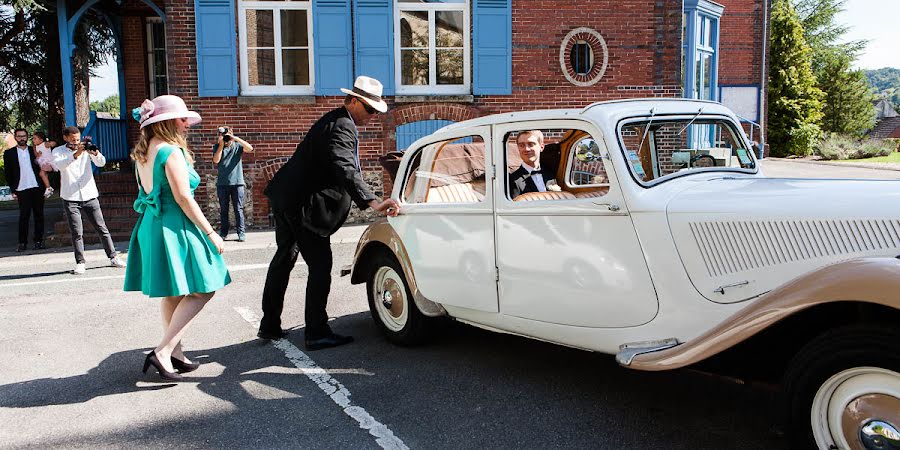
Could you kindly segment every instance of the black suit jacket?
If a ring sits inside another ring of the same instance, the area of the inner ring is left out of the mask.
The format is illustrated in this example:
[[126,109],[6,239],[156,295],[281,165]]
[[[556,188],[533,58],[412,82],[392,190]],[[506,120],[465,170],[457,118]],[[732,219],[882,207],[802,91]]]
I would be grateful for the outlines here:
[[[520,166],[517,170],[508,175],[508,184],[510,192],[510,199],[514,199],[519,195],[531,192],[541,192],[531,177],[534,172],[530,173],[524,167]],[[555,176],[551,174],[547,174],[541,169],[541,173],[545,186],[548,181],[555,178]]]
[[[21,174],[20,169],[17,151],[17,147],[12,147],[4,152],[3,156],[5,176],[13,193],[17,192]],[[41,169],[36,161],[36,157],[33,147],[28,146],[32,169],[35,175],[35,180],[38,181],[38,186],[40,186],[40,181],[39,174]]]
[[364,181],[357,163],[357,129],[348,112],[343,106],[327,113],[313,125],[290,159],[275,175],[265,190],[272,207],[286,211],[299,212],[301,224],[315,233],[324,236],[329,236],[339,229],[349,214],[351,199],[362,209],[366,209],[370,200],[377,200]]

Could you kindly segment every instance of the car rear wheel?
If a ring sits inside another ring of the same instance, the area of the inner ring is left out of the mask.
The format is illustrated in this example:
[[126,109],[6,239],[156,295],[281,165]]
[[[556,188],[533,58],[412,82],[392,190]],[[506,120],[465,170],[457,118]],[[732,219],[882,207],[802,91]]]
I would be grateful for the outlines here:
[[404,273],[399,263],[393,256],[382,253],[374,257],[367,285],[369,306],[373,318],[378,326],[390,341],[400,345],[415,345],[425,341],[430,337],[429,328],[430,318],[422,314],[416,305]]
[[785,375],[785,391],[788,402],[788,428],[793,448],[846,449],[877,449],[900,450],[900,332],[884,327],[859,325],[841,328],[824,334],[807,344],[795,357]]

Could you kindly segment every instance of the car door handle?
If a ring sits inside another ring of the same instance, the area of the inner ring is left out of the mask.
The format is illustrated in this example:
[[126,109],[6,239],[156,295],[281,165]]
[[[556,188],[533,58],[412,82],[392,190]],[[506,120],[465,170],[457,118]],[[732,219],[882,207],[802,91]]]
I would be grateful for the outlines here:
[[617,204],[612,203],[592,202],[595,205],[604,207],[608,208],[609,211],[616,212],[620,210],[620,206]]

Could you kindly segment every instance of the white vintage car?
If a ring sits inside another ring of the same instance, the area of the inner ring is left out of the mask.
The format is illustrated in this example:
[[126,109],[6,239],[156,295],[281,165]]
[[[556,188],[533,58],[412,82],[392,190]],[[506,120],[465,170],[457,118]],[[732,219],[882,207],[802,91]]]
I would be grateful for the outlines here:
[[[716,102],[650,99],[596,103],[582,109],[536,111],[495,115],[449,125],[409,146],[400,162],[391,196],[403,205],[401,215],[372,224],[360,239],[352,267],[352,283],[366,283],[372,316],[390,340],[411,345],[427,337],[436,318],[445,316],[474,326],[608,354],[630,369],[657,371],[699,365],[748,378],[779,383],[785,393],[786,427],[795,448],[900,449],[900,259],[900,185],[897,181],[776,179],[763,176],[745,133],[734,113]],[[536,157],[524,143],[540,134],[544,149]],[[542,170],[516,179],[524,160]]]

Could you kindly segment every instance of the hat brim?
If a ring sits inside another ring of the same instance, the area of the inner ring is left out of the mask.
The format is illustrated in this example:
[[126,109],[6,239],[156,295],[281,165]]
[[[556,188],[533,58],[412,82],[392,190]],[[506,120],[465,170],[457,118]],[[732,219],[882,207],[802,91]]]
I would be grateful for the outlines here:
[[153,123],[180,118],[187,118],[190,127],[201,122],[201,118],[199,114],[193,111],[185,111],[183,112],[173,112],[160,114],[149,118],[142,123],[141,124],[141,129]]
[[364,101],[372,107],[379,112],[383,113],[387,111],[388,107],[386,103],[382,100],[377,102],[371,99],[365,97],[350,90],[343,88],[339,88],[343,93],[357,97]]

